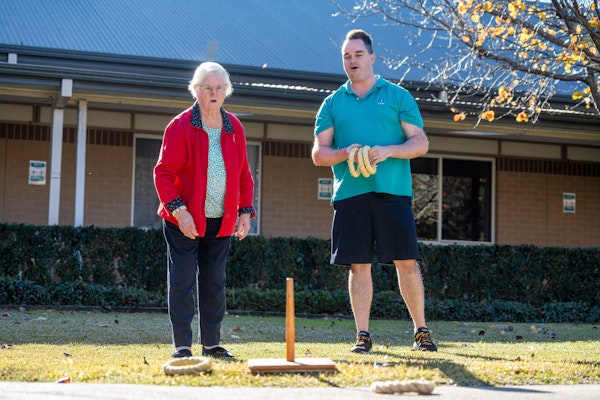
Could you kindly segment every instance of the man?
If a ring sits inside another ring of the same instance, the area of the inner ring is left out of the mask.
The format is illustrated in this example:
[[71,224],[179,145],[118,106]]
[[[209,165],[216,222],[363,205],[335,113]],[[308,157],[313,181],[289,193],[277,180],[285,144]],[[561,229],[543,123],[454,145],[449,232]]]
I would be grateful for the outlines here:
[[[437,351],[425,322],[423,281],[417,261],[420,257],[412,208],[412,184],[409,160],[425,154],[428,150],[428,141],[423,130],[423,121],[416,102],[407,90],[374,74],[373,69],[375,58],[370,35],[362,30],[350,30],[342,46],[343,66],[349,80],[323,101],[316,118],[312,158],[315,166],[332,166],[334,178],[334,193],[332,199],[334,210],[332,234],[331,264],[350,265],[348,288],[357,331],[356,342],[351,351],[368,355],[372,348],[369,326],[373,290],[371,267],[375,255],[379,263],[395,265],[397,271],[399,287],[414,324],[414,350]],[[362,173],[355,171],[355,161]]]

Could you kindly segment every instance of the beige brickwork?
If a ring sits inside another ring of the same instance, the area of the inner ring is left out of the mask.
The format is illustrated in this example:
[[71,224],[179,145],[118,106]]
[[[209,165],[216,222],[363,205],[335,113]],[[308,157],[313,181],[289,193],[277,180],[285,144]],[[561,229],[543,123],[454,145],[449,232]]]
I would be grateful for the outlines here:
[[50,164],[47,165],[47,185],[28,185],[30,160],[49,161],[49,142],[21,140],[7,140],[6,145],[6,152],[3,164],[6,169],[4,191],[4,206],[2,210],[2,220],[9,223],[22,223],[34,225],[46,225],[48,221],[49,179]]
[[[496,244],[529,244],[537,246],[556,246],[581,247],[600,246],[600,178],[585,173],[563,174],[498,170],[496,185]],[[261,223],[261,235],[268,237],[305,237],[329,238],[333,211],[329,201],[317,199],[318,178],[332,178],[331,168],[315,167],[307,154],[297,154],[284,147],[270,149],[270,154],[263,155],[259,216]],[[84,225],[103,227],[130,227],[132,187],[133,148],[127,141],[121,140],[114,143],[87,144]],[[41,186],[28,184],[29,160],[49,161],[49,141],[5,138],[0,143],[0,222],[46,225],[48,218],[49,184]],[[70,140],[63,144],[59,224],[72,225],[74,221],[76,156],[76,145]],[[563,213],[563,193],[576,193],[576,213]],[[271,155],[279,151],[291,153],[283,155]],[[50,164],[46,172],[49,180]]]
[[96,145],[89,146],[87,151],[85,217],[84,225],[94,225],[102,227],[116,227],[131,226],[132,172],[133,147]]
[[[498,244],[528,244],[540,246],[590,247],[600,245],[600,178],[518,172],[507,172],[499,171],[497,177],[497,204],[496,227]],[[563,193],[576,193],[576,210],[575,214],[563,212]]]
[[310,158],[293,158],[265,156],[263,162],[261,219],[262,235],[268,237],[285,237],[294,236],[303,238],[312,237],[329,239],[333,212],[329,200],[317,200],[318,178],[332,178],[331,168],[315,167]]
[[[5,184],[1,186],[4,191],[1,220],[10,223],[25,223],[35,225],[46,225],[48,221],[48,213],[50,169],[49,156],[49,141],[8,140],[5,145],[7,150],[4,154],[7,174],[1,171]],[[87,150],[85,205],[84,212],[85,216],[84,225],[93,225],[101,227],[121,227],[130,225],[132,180],[132,147],[88,145]],[[60,225],[72,225],[74,221],[76,154],[75,144],[63,142],[59,220]],[[48,161],[46,185],[28,185],[29,160]]]

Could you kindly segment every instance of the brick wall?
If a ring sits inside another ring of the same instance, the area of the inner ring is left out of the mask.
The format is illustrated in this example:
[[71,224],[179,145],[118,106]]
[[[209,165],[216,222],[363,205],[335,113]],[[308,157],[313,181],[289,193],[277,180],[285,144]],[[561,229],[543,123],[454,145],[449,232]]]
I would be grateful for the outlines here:
[[[539,246],[554,246],[581,247],[600,246],[600,178],[596,177],[499,171],[497,175],[497,195],[496,238],[498,244],[529,244]],[[563,212],[563,192],[576,193],[576,212],[572,214]]]
[[[501,244],[530,244],[538,246],[558,246],[579,247],[600,246],[600,189],[599,164],[589,163],[547,162],[537,160],[499,159],[496,186],[496,243]],[[263,142],[261,200],[261,234],[267,237],[285,236],[329,238],[333,211],[329,201],[317,199],[318,179],[332,177],[330,168],[314,166],[310,157],[310,144]],[[111,131],[91,130],[88,135],[84,224],[102,227],[122,227],[131,225],[131,210],[133,154],[132,133]],[[5,125],[0,132],[0,222],[47,225],[49,186],[28,185],[29,160],[49,160],[49,128],[29,125]],[[64,139],[59,224],[71,225],[74,220],[74,200],[76,149],[73,129],[66,129]],[[562,196],[563,192],[576,193],[576,214],[562,213]]]
[[130,226],[131,220],[131,205],[133,185],[132,181],[133,167],[133,147],[94,145],[87,148],[85,208],[84,213],[85,218],[84,225],[94,225],[102,227],[117,227]]
[[[48,221],[48,213],[50,174],[50,154],[49,127],[6,124],[2,131],[2,144],[0,148],[0,168],[2,201],[0,211],[0,221],[11,223],[25,223],[35,225],[46,225]],[[89,132],[87,150],[84,225],[93,225],[101,227],[120,227],[129,226],[131,218],[132,164],[133,150],[130,133],[93,130]],[[68,127],[64,132],[62,154],[59,225],[72,225],[74,221],[76,160],[75,130]],[[46,185],[28,185],[29,160],[48,161],[47,170]]]
[[317,200],[318,178],[332,178],[331,168],[316,167],[310,158],[292,158],[265,155],[263,161],[261,223],[262,235],[267,237],[294,236],[302,238],[313,237],[329,239],[333,212],[329,200]]
[[2,220],[11,223],[23,223],[35,225],[46,225],[48,221],[49,177],[50,165],[47,165],[46,185],[28,185],[29,171],[29,160],[49,161],[49,142],[22,140],[9,140],[6,144],[6,152],[5,157],[2,161],[6,169],[4,191],[4,206],[2,210]]

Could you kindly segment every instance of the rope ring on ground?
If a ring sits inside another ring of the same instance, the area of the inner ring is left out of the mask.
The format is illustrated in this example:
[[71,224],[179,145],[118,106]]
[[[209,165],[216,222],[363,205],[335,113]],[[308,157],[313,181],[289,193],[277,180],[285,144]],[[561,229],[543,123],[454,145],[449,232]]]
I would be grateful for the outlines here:
[[429,381],[400,381],[395,380],[391,381],[376,381],[371,384],[371,389],[376,393],[387,394],[415,392],[419,394],[431,394],[433,391],[435,386],[433,382]]
[[[364,146],[359,148],[352,148],[348,156],[348,161],[347,161],[349,169],[351,175],[356,178],[362,174],[366,178],[376,173],[376,166],[372,165],[369,160],[368,155],[369,149],[370,151],[370,146]],[[356,155],[358,163],[358,172],[355,166],[354,159]]]
[[169,361],[163,365],[163,369],[164,373],[168,375],[189,374],[196,374],[201,372],[208,371],[212,368],[212,363],[210,359],[206,357],[186,357],[180,358],[173,359]]

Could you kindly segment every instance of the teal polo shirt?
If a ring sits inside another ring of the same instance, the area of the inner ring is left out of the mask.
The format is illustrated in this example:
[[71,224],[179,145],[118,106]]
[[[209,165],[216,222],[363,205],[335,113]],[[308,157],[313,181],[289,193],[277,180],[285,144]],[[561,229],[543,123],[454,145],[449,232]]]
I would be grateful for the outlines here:
[[[368,146],[400,144],[406,142],[406,136],[399,121],[404,121],[423,128],[423,120],[416,101],[407,90],[378,76],[378,82],[362,99],[352,91],[348,81],[324,100],[316,116],[315,129],[315,137],[328,128],[334,127],[333,149],[340,149],[355,143]],[[384,193],[413,197],[410,161],[406,159],[389,158],[377,166],[377,173],[367,178],[361,176],[354,178],[350,173],[346,161],[332,166],[334,178],[334,191],[331,202],[371,192]]]

